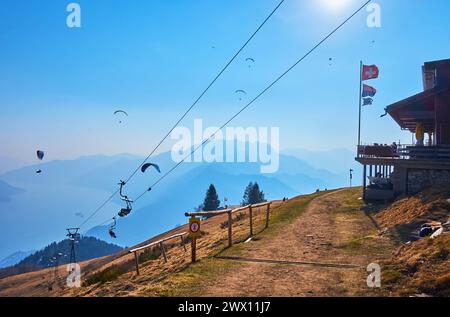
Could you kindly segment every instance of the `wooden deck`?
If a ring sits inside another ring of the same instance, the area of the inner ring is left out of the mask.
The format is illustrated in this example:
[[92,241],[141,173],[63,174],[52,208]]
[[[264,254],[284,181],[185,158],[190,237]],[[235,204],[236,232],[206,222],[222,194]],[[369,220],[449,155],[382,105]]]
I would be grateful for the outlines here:
[[429,169],[450,170],[450,160],[443,160],[421,159],[399,158],[377,157],[358,157],[354,159],[363,165],[394,166],[398,166],[413,169]]

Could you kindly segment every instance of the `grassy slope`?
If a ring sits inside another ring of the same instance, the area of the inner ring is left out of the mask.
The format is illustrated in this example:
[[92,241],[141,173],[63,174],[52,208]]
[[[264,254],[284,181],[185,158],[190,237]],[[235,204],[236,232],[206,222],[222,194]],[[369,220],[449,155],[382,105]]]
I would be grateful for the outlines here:
[[[327,224],[320,233],[327,237],[317,241],[330,243],[315,255],[320,261],[331,262],[346,262],[361,265],[362,269],[358,271],[351,270],[339,272],[339,285],[327,285],[331,282],[325,282],[325,288],[316,294],[323,296],[402,296],[424,293],[432,295],[449,296],[450,283],[449,268],[449,234],[434,240],[425,239],[405,245],[403,239],[398,239],[399,227],[409,226],[425,219],[448,216],[447,194],[443,196],[427,198],[409,197],[387,206],[365,205],[360,198],[361,188],[337,191],[325,199],[324,192],[294,198],[285,203],[276,203],[272,211],[269,228],[255,235],[254,241],[250,243],[242,243],[248,234],[248,216],[233,223],[233,238],[236,243],[232,248],[226,248],[226,230],[220,229],[222,222],[227,219],[218,216],[203,222],[204,235],[199,241],[198,263],[191,265],[189,247],[186,253],[176,242],[169,249],[169,263],[164,263],[160,256],[144,258],[141,264],[141,276],[136,276],[132,268],[132,255],[121,255],[111,263],[87,271],[83,281],[100,271],[100,283],[89,283],[80,289],[74,290],[63,290],[58,294],[47,294],[65,296],[201,296],[207,294],[208,287],[215,283],[220,285],[222,278],[234,272],[238,274],[246,263],[215,258],[217,254],[236,256],[247,255],[253,252],[258,255],[265,245],[283,237],[285,230],[297,222],[301,226],[310,224],[310,215],[318,215],[315,211],[311,213],[311,206],[321,209],[319,221],[326,220]],[[365,285],[366,272],[364,267],[370,262],[382,262],[382,289],[368,289]],[[264,222],[263,211],[256,214],[256,231],[262,228]],[[293,238],[308,247],[308,239],[300,233],[301,239]],[[403,210],[408,211],[410,215],[398,222],[398,213],[403,214]],[[118,266],[120,275],[109,269],[113,265]],[[4,286],[12,286],[13,281],[5,280]],[[26,296],[27,288],[24,282],[22,294]],[[327,272],[317,270],[315,274],[325,274]],[[28,293],[37,296],[46,295],[40,293]],[[33,292],[39,290],[33,285]],[[447,211],[442,211],[446,203]],[[36,281],[42,278],[38,275]]]
[[446,222],[450,216],[450,204],[448,200],[450,193],[450,188],[431,188],[416,195],[400,199],[383,210],[377,217],[380,223],[388,230],[386,234],[396,241],[400,241],[402,245],[389,260],[384,262],[383,287],[390,294],[397,296],[407,296],[421,294],[433,296],[450,296],[450,236],[448,232],[435,239],[425,238],[409,243],[403,243],[410,240],[413,233],[417,232],[421,224],[428,221],[437,221]]

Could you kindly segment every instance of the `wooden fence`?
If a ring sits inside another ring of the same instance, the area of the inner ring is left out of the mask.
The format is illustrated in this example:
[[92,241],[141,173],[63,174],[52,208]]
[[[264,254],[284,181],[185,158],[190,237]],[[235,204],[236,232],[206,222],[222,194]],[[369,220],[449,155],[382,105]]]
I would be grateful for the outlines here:
[[[271,202],[265,202],[263,203],[249,205],[237,208],[232,210],[232,209],[213,211],[207,212],[203,211],[199,212],[189,212],[185,213],[185,217],[195,217],[199,216],[202,217],[215,216],[224,214],[228,214],[227,228],[228,226],[228,247],[231,247],[233,245],[232,232],[232,226],[233,222],[231,214],[249,209],[249,238],[251,238],[254,234],[253,212],[255,208],[267,206],[266,211],[265,228],[269,227],[270,210]],[[192,262],[196,262],[196,242],[197,238],[193,237],[191,240],[191,258]]]
[[[197,212],[189,212],[185,213],[185,216],[190,217],[209,217],[226,214],[228,215],[228,219],[226,223],[228,230],[228,247],[233,246],[233,231],[232,227],[233,223],[233,219],[232,214],[248,210],[249,214],[249,237],[254,236],[254,209],[266,206],[265,215],[264,230],[269,226],[270,214],[270,209],[272,202],[265,202],[263,203],[249,205],[233,209],[229,209],[207,212],[203,211]],[[167,251],[164,244],[166,241],[178,238],[180,239],[185,252],[187,251],[184,236],[188,234],[187,232],[182,232],[136,248],[129,250],[129,253],[133,253],[135,262],[136,274],[140,275],[139,266],[138,252],[154,247],[158,245],[166,263],[168,260]],[[192,262],[196,262],[196,237],[191,237],[191,258]]]
[[186,248],[183,236],[187,234],[186,232],[182,232],[154,242],[148,244],[143,246],[132,249],[129,252],[134,254],[136,270],[137,275],[139,275],[140,274],[139,269],[138,256],[138,252],[158,245],[162,254],[164,258],[164,261],[167,262],[167,252],[164,245],[164,242],[177,238],[181,238],[181,243],[185,251],[187,251]]

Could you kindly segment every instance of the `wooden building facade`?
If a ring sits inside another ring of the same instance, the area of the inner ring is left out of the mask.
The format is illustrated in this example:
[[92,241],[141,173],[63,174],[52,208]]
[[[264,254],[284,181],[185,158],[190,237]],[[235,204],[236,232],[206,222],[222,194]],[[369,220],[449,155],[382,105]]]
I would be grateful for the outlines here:
[[450,59],[425,63],[422,69],[424,91],[388,106],[385,110],[403,130],[407,130],[416,135],[416,143],[411,145],[400,145],[393,143],[389,145],[378,144],[359,146],[356,160],[363,165],[363,182],[364,186],[363,199],[368,200],[389,200],[403,194],[412,194],[430,186],[437,185],[450,186]]

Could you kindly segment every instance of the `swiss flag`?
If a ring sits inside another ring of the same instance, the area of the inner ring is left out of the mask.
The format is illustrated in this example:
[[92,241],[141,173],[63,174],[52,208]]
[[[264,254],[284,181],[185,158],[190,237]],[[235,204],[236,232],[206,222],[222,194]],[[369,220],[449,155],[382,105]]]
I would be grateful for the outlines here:
[[379,74],[379,70],[377,66],[375,65],[365,65],[363,66],[362,75],[362,79],[363,81],[373,79],[378,78]]

